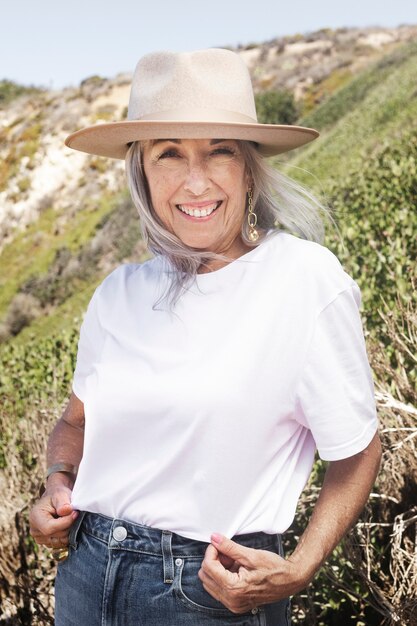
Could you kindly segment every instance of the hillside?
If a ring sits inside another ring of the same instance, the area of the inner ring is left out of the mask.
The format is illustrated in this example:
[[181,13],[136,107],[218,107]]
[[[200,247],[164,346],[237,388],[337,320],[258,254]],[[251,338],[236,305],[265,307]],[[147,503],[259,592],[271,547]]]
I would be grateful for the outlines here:
[[[257,94],[285,89],[292,99],[297,122],[320,129],[320,140],[271,162],[321,195],[333,209],[338,228],[328,227],[326,242],[361,286],[365,327],[376,386],[384,448],[384,466],[369,505],[356,528],[309,590],[294,600],[294,624],[323,626],[336,624],[378,626],[384,618],[389,625],[414,626],[417,609],[416,526],[415,494],[417,487],[417,363],[416,359],[417,317],[417,90],[417,27],[405,26],[394,29],[354,29],[326,30],[239,47],[238,51],[249,67]],[[55,92],[7,88],[7,100],[0,97],[0,430],[0,482],[6,504],[0,514],[0,527],[8,541],[0,549],[0,624],[18,623],[29,624],[51,624],[50,558],[27,542],[27,504],[43,474],[43,457],[46,435],[68,393],[75,360],[78,329],[92,290],[118,263],[143,260],[148,256],[140,235],[137,215],[127,194],[122,162],[85,155],[65,148],[64,139],[72,130],[94,123],[125,119],[130,76],[120,75],[112,79],[89,77],[77,87]],[[299,533],[317,495],[316,481],[323,469],[319,462],[287,539],[287,550]]]
[[[51,316],[64,302],[98,280],[113,266],[121,261],[141,257],[143,250],[137,239],[138,227],[134,213],[124,195],[125,181],[122,162],[85,155],[65,148],[62,143],[69,132],[85,125],[125,118],[130,76],[121,75],[109,81],[96,76],[87,79],[76,89],[24,95],[0,109],[0,338],[15,334],[33,318],[48,316],[47,325],[53,323]],[[414,114],[410,99],[415,52],[413,46],[400,47],[417,34],[417,28],[408,26],[395,29],[348,29],[319,31],[305,37],[297,36],[274,40],[258,46],[250,45],[238,50],[248,64],[256,90],[282,88],[291,89],[303,118],[301,122],[321,127],[320,110],[328,125],[321,139],[295,157],[294,164],[310,171],[326,185],[327,173],[332,172],[335,180],[347,164],[339,155],[340,145],[350,161],[372,142],[380,142]],[[347,117],[336,102],[348,103],[343,90],[353,93]],[[379,107],[387,92],[390,98],[390,105]],[[336,105],[338,120],[327,111]],[[116,229],[111,240],[106,236],[109,228]],[[401,72],[401,92],[397,86],[397,73]],[[132,219],[133,227],[126,230],[127,219]],[[123,205],[123,219],[115,208]],[[362,102],[360,112],[352,103]],[[315,105],[328,98],[322,108]],[[334,91],[340,96],[328,99]],[[111,215],[112,221],[101,231]],[[363,102],[366,93],[370,106]],[[358,89],[355,85],[357,81],[364,86]]]

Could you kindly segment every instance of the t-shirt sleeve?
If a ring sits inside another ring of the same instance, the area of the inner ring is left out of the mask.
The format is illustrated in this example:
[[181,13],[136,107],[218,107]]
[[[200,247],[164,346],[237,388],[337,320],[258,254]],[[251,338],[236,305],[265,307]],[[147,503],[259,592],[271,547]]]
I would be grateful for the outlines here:
[[75,394],[80,400],[84,402],[85,392],[85,383],[88,376],[92,373],[94,366],[99,360],[104,342],[104,332],[100,321],[99,304],[101,285],[96,290],[89,304],[80,329],[76,366],[74,373],[72,387]]
[[367,356],[361,321],[359,313],[360,293],[356,284],[352,283],[350,287],[337,295],[318,315],[298,389],[296,419],[311,431],[321,458],[329,461],[347,458],[361,451],[369,444],[377,429],[377,420],[372,376]]

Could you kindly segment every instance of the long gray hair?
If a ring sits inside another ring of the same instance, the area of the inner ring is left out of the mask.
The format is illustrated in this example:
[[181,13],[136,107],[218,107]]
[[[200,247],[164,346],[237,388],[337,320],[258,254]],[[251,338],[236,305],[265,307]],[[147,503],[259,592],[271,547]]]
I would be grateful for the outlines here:
[[[304,239],[321,243],[324,236],[324,222],[328,212],[321,202],[306,189],[290,178],[274,169],[259,153],[253,143],[246,141],[238,141],[240,149],[253,182],[253,207],[257,217],[257,228],[261,236],[255,243],[250,240],[247,219],[242,220],[241,238],[247,246],[254,247],[260,244],[265,238],[283,230],[297,235]],[[185,244],[177,237],[166,229],[154,211],[150,197],[149,189],[143,167],[142,158],[144,142],[136,141],[130,146],[126,156],[126,170],[128,183],[132,199],[139,213],[143,237],[150,251],[157,255],[162,255],[167,259],[172,270],[172,280],[165,296],[170,304],[174,305],[182,293],[193,281],[199,269],[214,259],[226,260],[222,255],[196,249]]]

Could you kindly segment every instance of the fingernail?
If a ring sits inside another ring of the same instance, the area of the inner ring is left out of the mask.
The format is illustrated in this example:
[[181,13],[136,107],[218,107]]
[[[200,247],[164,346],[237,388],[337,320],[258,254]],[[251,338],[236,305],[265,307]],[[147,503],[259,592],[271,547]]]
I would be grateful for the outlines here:
[[211,539],[213,543],[221,544],[223,538],[222,535],[221,535],[217,533],[213,533],[211,536]]

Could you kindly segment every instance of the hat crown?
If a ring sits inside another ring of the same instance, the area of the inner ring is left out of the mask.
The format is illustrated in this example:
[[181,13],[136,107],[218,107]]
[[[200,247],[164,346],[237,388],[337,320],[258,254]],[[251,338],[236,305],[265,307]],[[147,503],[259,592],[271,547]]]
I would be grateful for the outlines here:
[[257,122],[255,103],[251,81],[247,67],[238,54],[225,49],[210,49],[187,53],[158,52],[146,55],[138,62],[133,76],[127,120],[178,119],[201,121],[210,119],[211,115],[228,113],[236,118],[240,117],[252,122]]

